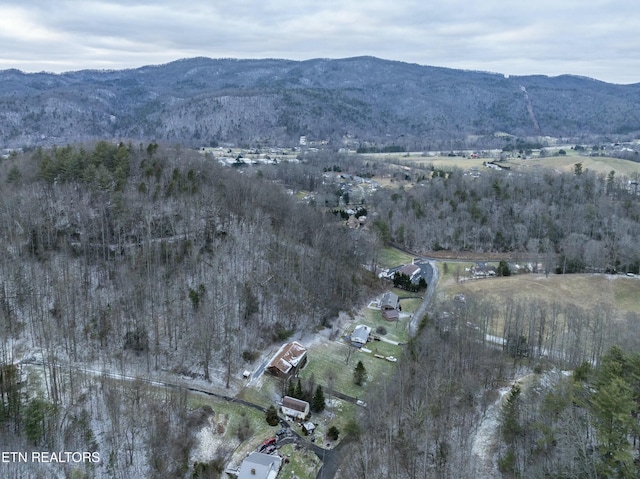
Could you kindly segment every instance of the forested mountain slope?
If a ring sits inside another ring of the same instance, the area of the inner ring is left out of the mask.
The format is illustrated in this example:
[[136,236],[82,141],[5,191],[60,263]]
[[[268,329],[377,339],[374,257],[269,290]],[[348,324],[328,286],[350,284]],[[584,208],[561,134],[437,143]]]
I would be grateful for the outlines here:
[[0,144],[9,147],[60,144],[93,138],[127,138],[146,141],[150,138],[197,146],[228,142],[240,145],[296,144],[300,135],[341,145],[345,138],[355,143],[397,144],[407,148],[451,147],[451,140],[466,140],[470,134],[481,136],[485,144],[495,144],[494,133],[503,132],[520,136],[543,135],[573,137],[600,135],[617,139],[640,130],[640,85],[616,85],[574,76],[546,77],[542,76],[508,77],[491,73],[463,71],[390,61],[369,57],[358,57],[337,60],[319,59],[305,61],[273,60],[246,60],[193,58],[162,65],[119,71],[81,71],[62,74],[26,74],[13,69],[0,72]]
[[[244,369],[256,367],[255,360],[285,339],[329,327],[338,313],[360,304],[379,286],[375,277],[361,267],[369,253],[369,235],[345,229],[333,216],[300,202],[280,185],[257,174],[221,166],[215,160],[188,150],[98,142],[93,145],[38,150],[0,162],[0,252],[0,443],[12,451],[94,451],[101,456],[95,464],[84,464],[82,477],[189,477],[197,446],[194,433],[213,412],[194,410],[186,401],[186,390],[169,390],[126,379],[135,377],[180,379],[216,387],[232,396]],[[10,464],[3,477],[75,477],[79,470],[74,464],[45,466],[31,461],[27,464]],[[234,444],[213,452],[223,465],[238,444]],[[120,375],[113,381],[106,374]]]
[[40,151],[2,168],[3,195],[0,201],[2,281],[1,289],[3,332],[13,338],[15,350],[4,352],[9,357],[20,353],[22,346],[46,347],[50,354],[66,360],[110,361],[123,352],[145,359],[147,367],[170,369],[209,379],[209,368],[225,364],[226,376],[240,368],[244,357],[295,332],[313,329],[363,297],[365,272],[360,268],[368,239],[360,234],[357,254],[352,233],[338,225],[333,215],[325,218],[320,211],[298,203],[278,185],[254,175],[243,175],[192,152],[158,150],[155,144],[145,149],[99,142],[94,148],[67,147]]

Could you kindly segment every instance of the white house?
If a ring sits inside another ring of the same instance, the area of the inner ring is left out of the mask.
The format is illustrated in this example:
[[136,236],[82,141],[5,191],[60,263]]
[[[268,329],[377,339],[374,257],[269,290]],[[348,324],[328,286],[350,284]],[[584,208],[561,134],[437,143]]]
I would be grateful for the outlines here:
[[294,398],[286,395],[283,399],[281,407],[282,413],[287,416],[303,420],[308,416],[310,410],[310,406],[308,402]]
[[360,347],[366,344],[368,340],[370,332],[371,332],[371,328],[365,325],[357,325],[351,334],[351,344],[357,347]]
[[275,479],[279,472],[282,460],[279,456],[260,453],[258,452],[253,452],[242,462],[237,479]]
[[389,292],[384,293],[380,301],[380,306],[382,310],[393,310],[398,308],[399,304],[399,296],[394,293],[389,291]]

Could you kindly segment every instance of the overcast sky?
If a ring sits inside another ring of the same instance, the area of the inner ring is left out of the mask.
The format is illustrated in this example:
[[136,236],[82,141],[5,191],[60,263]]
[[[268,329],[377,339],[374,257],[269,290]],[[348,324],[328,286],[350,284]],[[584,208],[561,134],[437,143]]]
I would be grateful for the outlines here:
[[640,83],[640,7],[633,0],[422,0],[229,0],[104,0],[2,0],[0,7],[0,69],[15,68],[29,72],[40,71],[59,72],[83,69],[117,69],[164,63],[183,58],[198,56],[217,58],[282,58],[300,60],[315,58],[341,58],[365,55],[420,64],[517,75],[540,74],[553,76],[565,73],[586,76],[613,83]]

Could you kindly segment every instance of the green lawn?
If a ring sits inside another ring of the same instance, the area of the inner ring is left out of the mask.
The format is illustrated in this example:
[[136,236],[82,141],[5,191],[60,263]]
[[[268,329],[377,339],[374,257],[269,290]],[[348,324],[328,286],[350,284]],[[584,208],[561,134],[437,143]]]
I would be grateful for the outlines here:
[[[630,176],[640,173],[640,164],[632,161],[609,157],[583,155],[571,149],[568,145],[544,148],[546,152],[553,156],[520,158],[510,158],[503,164],[517,171],[525,171],[530,168],[547,168],[569,172],[573,172],[575,163],[582,163],[583,170],[589,170],[601,174],[607,174],[612,170],[616,172],[616,176]],[[494,150],[492,158],[481,158],[438,156],[425,155],[421,152],[380,154],[369,155],[392,164],[405,165],[412,165],[423,167],[430,165],[436,168],[445,170],[478,168],[483,169],[483,162],[495,160],[500,153]],[[560,149],[565,151],[566,155],[557,155]],[[382,179],[380,183],[384,185]]]
[[361,408],[350,402],[339,400],[334,400],[329,396],[326,397],[327,402],[335,401],[336,407],[330,407],[326,409],[335,415],[332,420],[325,422],[320,421],[318,428],[318,436],[323,437],[331,426],[335,426],[340,432],[338,442],[345,438],[345,428],[348,423],[355,420],[356,410]]
[[314,479],[321,465],[321,461],[314,453],[304,449],[296,450],[291,443],[280,448],[280,455],[286,458],[289,461],[283,465],[279,477],[289,479],[292,477],[297,477],[300,479]]
[[381,250],[378,258],[378,262],[381,267],[386,268],[390,268],[401,265],[411,263],[414,257],[392,247],[387,247]]
[[640,280],[635,278],[618,277],[616,281],[613,284],[614,295],[616,303],[622,309],[635,312],[640,314],[640,294],[638,294],[640,290]]
[[249,438],[248,442],[254,443],[255,441],[256,445],[265,439],[273,436],[279,427],[278,426],[272,427],[267,424],[265,418],[265,414],[255,409],[240,404],[217,399],[212,397],[196,393],[189,393],[188,405],[193,409],[207,405],[211,407],[215,413],[217,418],[226,418],[225,435],[235,435],[239,425],[243,418],[247,417],[251,426],[253,440]]
[[456,275],[460,278],[464,278],[466,274],[464,270],[474,265],[474,262],[462,261],[440,261],[436,263],[439,273],[439,278],[440,284],[445,284],[455,281]]
[[583,171],[589,170],[599,174],[608,174],[611,170],[615,171],[617,177],[624,176],[629,176],[640,173],[640,164],[631,161],[608,157],[598,157],[582,156],[571,150],[565,149],[567,155],[548,157],[544,158],[514,159],[508,160],[506,164],[519,171],[525,171],[530,168],[548,168],[560,170],[567,172],[573,172],[576,163],[582,163]]
[[[375,355],[376,354],[384,356],[393,356],[397,358],[399,357],[402,351],[402,347],[382,341],[373,341],[367,344],[367,349],[371,350],[371,354]],[[375,358],[379,361],[386,362],[386,361],[379,358]]]
[[[563,275],[522,274],[513,276],[469,281],[458,283],[453,282],[441,283],[438,289],[438,296],[452,298],[457,294],[481,297],[491,301],[500,310],[510,301],[524,301],[534,298],[544,303],[573,304],[582,309],[604,307],[611,308],[616,316],[622,318],[629,311],[640,313],[640,296],[637,292],[640,288],[640,280],[621,276],[581,274]],[[496,313],[491,334],[502,334],[504,317]]]
[[[366,391],[366,386],[358,386],[353,383],[353,371],[358,361],[362,361],[368,373],[368,383],[378,383],[392,376],[397,364],[373,357],[373,353],[365,353],[344,342],[333,342],[322,346],[311,347],[308,353],[309,361],[307,365],[300,373],[301,378],[307,380],[313,375],[316,384],[322,384],[325,389],[325,394],[329,395],[328,386],[332,377],[335,390],[352,397],[362,397]],[[369,343],[366,347],[377,348],[381,352],[398,357],[401,351],[401,347],[377,341]]]
[[281,384],[279,380],[265,373],[260,381],[260,386],[248,386],[241,390],[236,397],[257,404],[267,407],[273,403],[274,395],[280,395],[281,391]]
[[[366,325],[372,328],[372,333],[383,336],[387,339],[403,343],[408,340],[408,336],[407,323],[410,318],[402,318],[397,322],[390,322],[384,319],[380,310],[371,309],[367,309],[363,312],[363,316],[357,317],[353,325],[353,327],[361,323]],[[379,327],[384,327],[388,333],[384,335],[381,335],[376,332]]]
[[[415,312],[423,301],[422,296],[424,295],[424,291],[421,291],[417,293],[408,293],[400,294],[401,299],[400,304],[403,313],[411,314]],[[416,295],[420,297],[405,297],[407,294],[412,296]]]

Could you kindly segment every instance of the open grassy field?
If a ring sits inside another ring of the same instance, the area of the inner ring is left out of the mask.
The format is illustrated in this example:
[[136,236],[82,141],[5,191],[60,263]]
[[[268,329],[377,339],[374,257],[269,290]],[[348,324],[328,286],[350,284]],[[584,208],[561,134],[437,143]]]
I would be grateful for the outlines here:
[[278,427],[269,426],[266,422],[265,418],[265,414],[255,409],[240,404],[227,401],[196,393],[189,393],[188,405],[193,409],[203,406],[210,406],[215,413],[216,421],[219,421],[224,427],[223,435],[235,435],[241,421],[246,417],[248,420],[255,439],[256,446],[265,439],[274,435]]
[[[383,359],[375,358],[374,353],[365,353],[353,347],[344,341],[335,341],[329,343],[325,343],[311,346],[308,353],[310,360],[300,374],[303,379],[307,379],[313,374],[316,383],[326,386],[329,382],[329,377],[333,376],[335,390],[352,397],[363,397],[367,387],[358,386],[353,383],[353,371],[358,361],[362,361],[368,373],[368,382],[379,383],[389,378],[394,373],[397,363],[391,363]],[[401,346],[396,346],[386,343],[375,341],[366,346],[370,349],[379,348],[379,354],[390,353],[398,357],[401,351]],[[325,395],[329,394],[325,388]]]
[[622,311],[634,311],[640,313],[640,280],[635,278],[628,278],[623,276],[605,275],[552,275],[525,274],[517,276],[504,277],[465,281],[457,283],[450,278],[439,283],[439,294],[454,295],[458,293],[471,293],[494,299],[499,302],[502,298],[526,299],[537,298],[547,302],[571,303],[586,308],[592,308],[598,305],[607,305]]
[[514,170],[523,171],[534,168],[547,168],[565,172],[573,172],[575,163],[582,163],[582,167],[583,171],[588,170],[596,172],[598,174],[607,174],[611,171],[615,171],[618,177],[626,176],[629,177],[640,174],[640,163],[609,157],[599,157],[581,156],[577,154],[568,153],[567,155],[542,158],[520,159],[511,159],[503,164],[509,166]]
[[314,453],[305,449],[299,450],[294,447],[294,445],[285,445],[280,450],[280,454],[288,458],[289,462],[283,465],[280,475],[280,477],[288,479],[292,477],[305,478],[315,478],[317,473],[322,463]]
[[[588,169],[599,174],[607,174],[613,170],[620,177],[624,176],[631,177],[640,174],[640,163],[609,157],[598,157],[584,156],[566,146],[561,148],[566,152],[566,155],[549,156],[544,158],[532,157],[526,159],[512,158],[501,164],[517,171],[525,171],[535,168],[546,168],[566,172],[573,172],[575,163],[582,163],[583,171]],[[496,150],[491,158],[481,158],[438,156],[432,156],[419,152],[414,152],[407,154],[385,154],[373,155],[379,159],[394,164],[423,166],[432,165],[436,168],[451,170],[457,168],[466,170],[476,167],[482,169],[485,161],[493,161],[499,157],[500,152]],[[560,147],[547,148],[548,154],[554,154],[559,151]]]
[[[407,323],[409,319],[407,318],[402,318],[397,322],[390,322],[384,319],[380,310],[374,309],[368,309],[363,311],[361,316],[357,317],[353,327],[357,324],[365,324],[371,328],[374,335],[378,327],[383,327],[387,332],[384,336],[386,339],[399,342],[406,342],[408,338]],[[402,300],[400,304],[404,307]]]
[[640,313],[640,279],[619,278],[621,280],[616,281],[613,289],[615,301],[616,304],[619,309],[625,311],[634,311]]
[[236,397],[256,404],[260,404],[266,406],[274,402],[274,398],[282,394],[280,383],[268,375],[264,375],[257,385],[248,386],[239,391]]
[[[490,300],[500,309],[508,300],[523,301],[535,298],[547,303],[572,304],[584,310],[590,310],[598,307],[609,308],[614,312],[614,317],[623,318],[628,311],[640,314],[640,279],[616,275],[551,275],[526,274],[516,276],[492,278],[457,282],[450,274],[440,280],[437,296],[441,298],[450,298],[457,294],[472,295]],[[493,324],[492,334],[501,335],[502,329],[500,316]]]
[[487,159],[455,156],[450,157],[445,155],[439,156],[426,154],[423,152],[410,152],[408,153],[382,153],[367,155],[372,157],[381,161],[385,161],[392,164],[405,165],[418,165],[423,166],[432,165],[436,168],[449,169],[458,168],[465,169],[482,166],[484,161],[491,161]]

